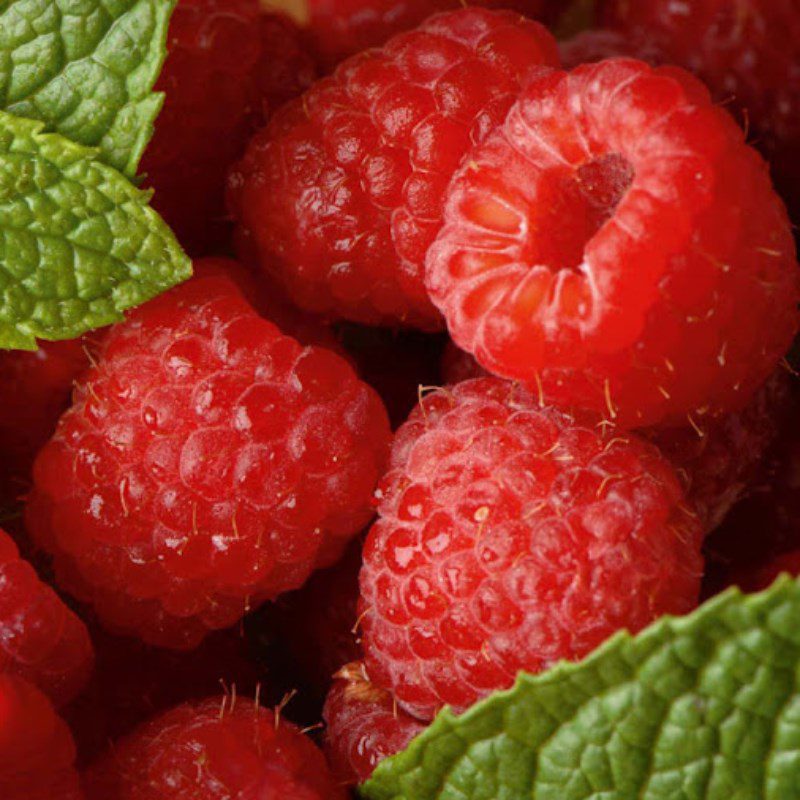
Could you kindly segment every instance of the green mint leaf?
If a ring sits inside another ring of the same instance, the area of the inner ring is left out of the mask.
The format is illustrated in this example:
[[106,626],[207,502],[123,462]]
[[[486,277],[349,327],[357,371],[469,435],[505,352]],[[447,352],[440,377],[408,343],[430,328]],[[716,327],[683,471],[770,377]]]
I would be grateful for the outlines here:
[[513,689],[493,695],[458,717],[446,710],[402,753],[381,763],[361,794],[371,800],[657,800],[787,800],[800,797],[800,583],[784,577],[763,594],[744,596],[734,589],[714,599],[686,618],[663,618],[638,636],[617,635],[580,664],[561,664],[538,676],[521,676]]
[[99,147],[106,162],[133,178],[140,159],[153,131],[153,124],[163,102],[163,96],[151,93],[166,54],[167,25],[176,0],[0,0],[0,108],[16,115],[39,120],[48,128],[87,146]]
[[42,123],[0,112],[0,348],[35,349],[36,337],[53,340],[73,338],[88,330],[119,320],[124,310],[140,304],[189,277],[192,265],[168,227],[148,205],[151,194],[138,189],[118,172],[98,159],[98,152],[51,133],[42,133]]

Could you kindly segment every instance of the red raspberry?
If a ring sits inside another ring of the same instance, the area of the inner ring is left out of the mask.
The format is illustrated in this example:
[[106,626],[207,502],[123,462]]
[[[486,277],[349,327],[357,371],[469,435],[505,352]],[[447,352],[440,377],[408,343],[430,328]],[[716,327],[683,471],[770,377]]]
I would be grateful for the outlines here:
[[180,706],[152,720],[115,745],[87,774],[86,791],[89,800],[228,800],[345,800],[344,790],[336,785],[318,748],[293,726],[248,699],[227,696]]
[[0,530],[0,673],[15,673],[34,683],[58,705],[62,705],[71,699],[85,684],[92,669],[93,659],[92,645],[85,625],[62,601],[50,586],[40,581],[32,566],[20,557],[15,543],[4,531]]
[[361,657],[361,653],[354,630],[357,622],[357,607],[359,595],[358,577],[361,565],[361,544],[357,541],[351,544],[343,558],[333,567],[316,573],[299,591],[284,595],[276,604],[263,610],[275,647],[290,656],[292,663],[290,668],[293,686],[297,686],[297,677],[302,678],[312,692],[320,698],[324,698],[334,675],[342,666]]
[[0,674],[0,796],[5,800],[77,800],[82,797],[78,773],[74,770],[75,748],[71,735],[65,723],[56,714],[48,698],[34,686],[22,678],[8,674]]
[[60,415],[68,405],[74,381],[89,364],[83,339],[60,342],[43,342],[36,351],[0,351],[0,466],[0,500],[10,502],[22,496],[29,489],[31,468],[37,451],[53,433]]
[[787,574],[794,576],[800,576],[800,550],[794,550],[775,558],[756,570],[741,574],[737,583],[744,590],[748,592],[760,591],[769,587],[780,574]]
[[657,61],[677,64],[694,72],[709,86],[716,100],[730,106],[751,133],[754,142],[773,163],[776,183],[799,201],[800,163],[796,153],[800,143],[800,7],[795,0],[695,0],[677,3],[672,0],[605,0],[601,19],[607,26],[620,30],[625,39],[648,51],[659,53]]
[[269,113],[304,90],[314,80],[313,62],[300,46],[298,30],[286,16],[263,13],[258,0],[179,0],[169,26],[169,54],[155,89],[166,93],[165,105],[156,122],[155,136],[146,150],[140,169],[147,177],[147,184],[156,190],[153,204],[174,229],[184,246],[198,255],[225,242],[229,233],[224,207],[224,178],[229,167],[243,153],[248,137],[264,123]]
[[91,603],[107,626],[136,633],[149,643],[180,649],[195,646],[207,630],[231,626],[252,606],[301,585],[315,568],[328,566],[339,557],[347,541],[371,519],[371,493],[383,466],[390,431],[384,408],[373,391],[358,380],[347,363],[324,348],[304,348],[256,315],[226,278],[196,279],[136,310],[107,335],[95,366],[87,372],[53,439],[42,449],[34,469],[34,490],[27,507],[30,532],[55,557],[59,580],[81,599]]
[[634,60],[611,60],[565,72],[546,72],[528,86],[501,128],[475,149],[448,189],[445,225],[428,255],[427,281],[432,297],[444,314],[455,343],[496,374],[525,381],[559,406],[578,406],[607,414],[623,427],[639,427],[665,421],[686,423],[686,414],[717,413],[742,407],[786,352],[797,326],[798,274],[794,243],[785,209],[770,185],[766,164],[743,141],[742,133],[727,113],[713,105],[701,83],[676,67],[654,69]]
[[696,517],[685,507],[678,477],[652,445],[581,422],[555,409],[538,407],[535,396],[500,379],[471,380],[427,396],[396,435],[388,472],[380,489],[379,519],[368,534],[361,577],[363,641],[370,680],[390,690],[404,709],[416,717],[429,720],[445,702],[460,711],[490,691],[510,686],[519,670],[537,672],[562,659],[579,659],[621,627],[636,632],[664,613],[685,613],[695,606],[702,572],[701,529]]
[[[304,27],[319,61],[329,70],[345,58],[372,47],[381,46],[392,36],[416,27],[434,13],[455,10],[466,4],[458,0],[267,0],[267,6],[287,11]],[[468,5],[512,10],[534,19],[552,21],[565,4],[562,0],[479,0]]]
[[571,69],[588,63],[592,63],[611,58],[622,57],[636,58],[654,65],[665,63],[664,57],[656,48],[654,43],[631,38],[621,31],[604,29],[591,29],[583,31],[570,39],[559,42],[559,51],[564,68]]
[[315,312],[371,324],[398,322],[427,329],[439,328],[441,320],[427,298],[422,275],[425,252],[439,227],[443,191],[466,150],[503,119],[521,86],[541,64],[557,64],[556,44],[544,27],[512,13],[469,8],[433,17],[415,31],[395,37],[383,49],[366,52],[343,63],[331,77],[319,82],[301,98],[287,105],[251,143],[244,159],[235,167],[229,179],[230,206],[238,222],[240,252],[256,254],[262,268],[273,273],[299,306]]
[[366,781],[380,761],[403,750],[414,737],[423,731],[426,726],[397,707],[390,693],[370,683],[362,663],[351,663],[340,670],[327,698],[323,714],[326,723],[325,752],[334,775],[344,784],[355,785]]

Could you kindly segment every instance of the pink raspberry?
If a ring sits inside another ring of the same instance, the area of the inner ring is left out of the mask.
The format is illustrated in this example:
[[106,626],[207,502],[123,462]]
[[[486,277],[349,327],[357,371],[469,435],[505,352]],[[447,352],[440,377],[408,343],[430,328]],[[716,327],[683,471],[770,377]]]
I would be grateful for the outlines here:
[[9,674],[0,674],[0,796],[5,800],[82,800],[78,772],[74,769],[75,751],[74,742],[66,725],[57,715],[45,694],[21,677]]
[[303,91],[313,80],[315,71],[311,57],[303,51],[296,26],[285,16],[264,13],[258,0],[179,0],[170,23],[168,44],[169,54],[155,88],[166,95],[165,104],[156,122],[155,134],[145,153],[140,170],[147,178],[147,185],[155,189],[154,205],[174,229],[183,245],[197,255],[224,244],[229,234],[224,207],[224,179],[229,166],[241,155],[249,137],[285,101]]
[[20,558],[16,545],[4,531],[0,530],[0,674],[9,673],[18,675],[37,685],[57,705],[63,705],[75,696],[87,681],[93,665],[93,650],[86,626],[63,602],[51,587],[41,581],[31,565]]
[[427,255],[427,284],[432,298],[445,316],[453,340],[493,373],[522,381],[560,406],[579,406],[604,414],[622,427],[685,423],[687,416],[741,409],[785,353],[797,328],[798,272],[793,239],[785,208],[771,186],[766,164],[743,140],[742,132],[695,78],[676,68],[653,69],[634,60],[612,60],[566,72],[546,72],[528,85],[502,126],[471,152],[448,190],[444,227]]
[[230,800],[345,800],[345,791],[335,783],[318,748],[292,725],[245,697],[226,696],[180,706],[150,721],[119,742],[89,770],[86,782],[87,797],[92,800]]
[[363,642],[369,679],[392,692],[407,713],[429,720],[444,703],[460,711],[491,691],[510,686],[519,670],[538,672],[563,659],[579,660],[618,629],[639,630],[664,613],[685,614],[696,605],[703,565],[700,553],[701,525],[687,506],[676,473],[655,448],[631,435],[623,435],[538,404],[536,396],[497,378],[471,380],[427,395],[395,436],[389,470],[379,490],[379,518],[367,536],[361,580]]
[[313,570],[334,563],[349,540],[372,518],[371,495],[384,463],[390,433],[385,411],[374,392],[358,380],[346,361],[323,348],[303,347],[254,312],[227,278],[196,279],[136,310],[106,336],[95,366],[85,374],[72,406],[37,459],[27,513],[30,532],[55,558],[58,580],[81,599],[92,604],[99,617],[112,628],[135,633],[150,643],[180,649],[195,646],[208,630],[230,626],[257,604],[303,584]]
[[398,708],[390,693],[369,682],[362,663],[350,663],[340,670],[326,700],[323,714],[326,724],[325,751],[334,774],[342,784],[356,785],[366,781],[380,761],[403,750],[413,738],[424,730],[426,725]]
[[240,252],[256,260],[282,284],[299,307],[325,315],[371,324],[402,324],[430,330],[440,327],[440,317],[429,301],[423,283],[424,256],[440,225],[443,191],[465,152],[503,119],[521,87],[541,64],[557,64],[556,44],[544,27],[512,13],[469,8],[432,17],[416,30],[393,38],[385,47],[357,55],[343,63],[332,76],[316,83],[304,96],[288,104],[251,143],[244,159],[234,168],[229,179],[230,208],[237,221]]

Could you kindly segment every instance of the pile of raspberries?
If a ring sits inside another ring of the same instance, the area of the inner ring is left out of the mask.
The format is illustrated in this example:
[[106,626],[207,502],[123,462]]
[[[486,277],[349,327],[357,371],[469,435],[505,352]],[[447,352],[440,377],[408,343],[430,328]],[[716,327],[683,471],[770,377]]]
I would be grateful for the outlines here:
[[581,659],[618,630],[639,631],[664,614],[681,615],[729,584],[758,591],[782,572],[800,573],[800,398],[792,364],[800,285],[791,215],[800,211],[800,10],[795,0],[601,0],[578,15],[566,0],[293,0],[179,0],[170,26],[169,55],[157,87],[167,98],[141,169],[157,207],[196,261],[193,279],[80,340],[0,355],[0,797],[4,800],[340,800],[449,706],[457,714],[526,673]]

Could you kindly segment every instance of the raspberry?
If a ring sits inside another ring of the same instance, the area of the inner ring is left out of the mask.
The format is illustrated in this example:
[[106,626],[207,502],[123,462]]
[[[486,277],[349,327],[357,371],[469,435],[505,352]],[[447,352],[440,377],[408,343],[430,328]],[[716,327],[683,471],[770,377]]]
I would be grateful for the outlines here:
[[301,585],[314,569],[334,563],[351,537],[371,519],[371,493],[383,467],[390,432],[384,409],[373,391],[357,379],[346,361],[322,348],[305,348],[256,315],[227,278],[196,279],[138,309],[108,333],[95,365],[85,375],[52,440],[42,449],[34,468],[34,490],[27,506],[28,526],[35,539],[54,556],[59,581],[81,599],[92,604],[100,618],[111,628],[135,633],[152,644],[180,649],[195,646],[207,630],[231,626],[251,607]]
[[333,567],[316,573],[300,590],[285,595],[271,607],[264,608],[265,621],[270,630],[275,648],[290,656],[292,661],[290,670],[294,687],[299,675],[312,692],[320,698],[324,698],[334,674],[344,665],[359,658],[361,654],[354,631],[357,621],[357,607],[359,595],[358,576],[361,565],[361,544],[357,541],[351,544],[343,558]]
[[20,558],[16,545],[4,531],[0,530],[0,673],[14,673],[34,683],[58,705],[62,705],[71,699],[85,684],[92,669],[93,653],[88,633],[82,621],[64,604],[51,587],[40,581],[32,566]]
[[86,781],[87,798],[93,800],[209,800],[345,800],[344,791],[336,785],[318,748],[293,726],[249,700],[228,696],[180,706],[146,723],[120,742],[89,770]]
[[287,17],[263,13],[258,0],[180,0],[169,24],[169,54],[155,88],[167,95],[156,125],[155,134],[142,159],[141,170],[147,177],[147,184],[156,190],[153,204],[174,229],[183,245],[198,255],[225,243],[229,232],[224,209],[224,178],[229,167],[243,153],[248,137],[264,123],[269,113],[304,90],[314,79],[313,62],[300,46],[298,30]]
[[31,469],[36,453],[52,434],[62,411],[68,406],[74,380],[88,365],[84,339],[60,342],[43,342],[36,351],[0,351],[0,458],[0,499],[10,502],[23,495],[29,487]]
[[361,577],[363,642],[369,679],[392,692],[407,713],[429,720],[444,703],[460,711],[490,691],[510,686],[519,670],[537,672],[562,659],[578,660],[621,627],[636,632],[664,613],[685,613],[695,606],[702,572],[701,529],[696,517],[685,507],[678,477],[654,447],[632,436],[608,432],[551,408],[539,408],[533,395],[502,380],[489,378],[470,381],[428,395],[396,434],[388,471],[379,491],[379,518],[367,536]]
[[65,723],[56,714],[48,698],[34,686],[18,676],[0,673],[0,796],[5,800],[77,800],[82,799],[78,774],[73,767],[75,752],[73,740]]
[[[372,47],[381,46],[392,36],[416,27],[434,13],[458,9],[465,4],[455,0],[267,0],[267,6],[288,11],[304,27],[319,62],[330,69],[347,57]],[[513,10],[530,18],[551,22],[564,4],[558,0],[483,0],[469,5]]]
[[398,709],[390,693],[370,683],[362,663],[352,663],[341,669],[327,697],[323,714],[326,724],[325,752],[332,770],[341,783],[353,785],[366,781],[380,761],[404,749],[411,740],[425,728],[425,724]]
[[623,57],[636,58],[653,65],[666,63],[664,57],[657,49],[654,43],[631,38],[620,31],[604,29],[591,29],[580,32],[569,40],[559,42],[559,51],[564,68],[571,69],[588,63],[592,63],[615,57]]
[[459,349],[451,342],[447,342],[441,358],[440,369],[443,384],[455,384],[469,379],[489,377],[490,375],[471,355]]
[[344,62],[331,77],[318,82],[302,98],[290,103],[252,141],[245,156],[229,177],[229,205],[238,223],[239,252],[256,256],[262,268],[274,274],[296,304],[310,311],[369,324],[402,324],[428,329],[440,328],[441,320],[427,298],[422,275],[425,252],[440,226],[442,192],[465,151],[502,120],[522,85],[541,64],[557,64],[556,44],[544,27],[512,13],[469,8],[431,18],[415,31],[395,37],[383,49],[365,52]]
[[785,209],[770,184],[765,162],[744,143],[742,133],[725,111],[714,106],[699,81],[677,68],[654,69],[634,60],[611,60],[565,72],[551,71],[529,84],[501,127],[474,149],[448,189],[444,228],[428,253],[427,282],[431,296],[445,316],[453,340],[493,373],[524,381],[561,407],[577,406],[606,414],[622,427],[641,427],[665,421],[686,423],[686,416],[740,409],[772,371],[790,343],[797,326],[798,273],[793,240]]
[[738,582],[742,589],[749,592],[753,592],[768,588],[780,574],[787,574],[794,576],[800,576],[800,550],[795,550],[777,557],[749,574],[743,574]]
[[709,86],[716,100],[728,104],[751,133],[754,142],[773,163],[775,181],[795,202],[799,200],[800,162],[796,154],[800,141],[800,10],[795,0],[696,0],[689,3],[676,3],[671,0],[645,0],[641,2],[626,0],[605,0],[601,20],[637,47],[658,53],[657,61],[674,63],[693,71]]

